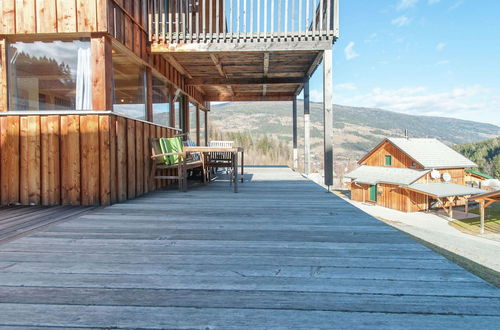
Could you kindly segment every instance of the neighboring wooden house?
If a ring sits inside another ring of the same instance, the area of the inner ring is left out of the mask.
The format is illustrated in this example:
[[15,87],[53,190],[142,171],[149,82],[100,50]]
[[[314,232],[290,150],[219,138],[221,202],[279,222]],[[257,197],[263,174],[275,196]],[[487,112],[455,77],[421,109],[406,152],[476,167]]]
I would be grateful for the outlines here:
[[466,186],[466,169],[475,168],[477,165],[436,139],[412,138],[386,138],[358,161],[359,167],[345,176],[350,179],[351,198],[356,201],[373,203],[385,207],[407,212],[425,211],[435,206],[448,207],[450,213],[452,206],[465,205],[467,197],[484,191],[475,188]]
[[473,169],[466,169],[465,172],[465,180],[466,184],[471,186],[480,188],[481,189],[485,188],[487,187],[483,187],[483,182],[488,180],[492,180],[495,179],[491,176]]
[[166,137],[187,133],[199,144],[207,143],[207,120],[211,101],[288,101],[292,103],[294,117],[293,126],[294,156],[297,157],[297,95],[304,91],[305,143],[309,147],[309,79],[320,64],[324,62],[325,180],[328,185],[333,183],[332,119],[332,48],[339,35],[338,0],[253,1],[239,0],[194,0],[178,1],[152,0],[2,0],[0,8],[0,204],[85,205],[106,205],[127,200],[168,185],[170,181],[149,182],[149,138]]

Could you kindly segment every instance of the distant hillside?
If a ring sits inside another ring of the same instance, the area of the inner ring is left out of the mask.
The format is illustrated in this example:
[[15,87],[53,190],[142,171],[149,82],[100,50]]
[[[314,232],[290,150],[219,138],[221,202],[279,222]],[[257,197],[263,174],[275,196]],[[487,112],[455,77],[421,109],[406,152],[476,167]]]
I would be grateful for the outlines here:
[[479,166],[479,170],[496,178],[500,178],[500,137],[495,138],[484,141],[473,143],[464,144],[455,146],[454,149],[456,150],[475,162]]
[[[402,136],[407,128],[411,137],[434,137],[449,145],[475,142],[500,136],[500,127],[493,125],[475,122],[441,117],[415,116],[377,109],[352,107],[334,105],[334,132],[335,158],[353,161],[358,159],[386,136]],[[244,132],[254,136],[266,134],[271,135],[287,143],[291,143],[292,123],[292,102],[239,102],[214,105],[209,117],[214,124],[223,131]],[[318,166],[321,162],[323,141],[322,136],[322,104],[311,103],[311,129],[313,160]],[[303,102],[298,102],[299,120],[299,151],[303,143]]]

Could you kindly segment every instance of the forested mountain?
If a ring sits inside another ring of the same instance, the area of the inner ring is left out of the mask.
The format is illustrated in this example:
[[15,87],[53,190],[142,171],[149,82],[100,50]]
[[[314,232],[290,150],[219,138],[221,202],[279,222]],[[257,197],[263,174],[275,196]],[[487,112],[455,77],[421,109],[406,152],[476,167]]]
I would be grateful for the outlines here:
[[[346,164],[355,162],[384,138],[390,136],[403,136],[406,128],[409,132],[410,137],[429,137],[436,138],[449,145],[461,144],[480,141],[500,136],[500,127],[494,125],[450,118],[409,115],[377,109],[353,107],[334,105],[334,149],[335,159],[338,164]],[[209,117],[211,123],[221,131],[234,133],[239,132],[241,136],[246,136],[246,141],[259,141],[263,136],[267,136],[268,141],[283,142],[287,148],[291,150],[292,126],[292,102],[236,102],[213,105]],[[311,103],[311,138],[313,167],[319,168],[322,164],[323,134],[323,124],[322,103]],[[303,102],[298,101],[298,114],[299,158],[302,158],[303,142]],[[281,160],[289,159],[289,154],[280,157],[276,155],[272,158]]]
[[483,172],[492,176],[496,178],[500,178],[500,137],[496,138],[474,143],[469,143],[455,146],[454,149],[461,153],[476,163],[479,167],[479,171]]

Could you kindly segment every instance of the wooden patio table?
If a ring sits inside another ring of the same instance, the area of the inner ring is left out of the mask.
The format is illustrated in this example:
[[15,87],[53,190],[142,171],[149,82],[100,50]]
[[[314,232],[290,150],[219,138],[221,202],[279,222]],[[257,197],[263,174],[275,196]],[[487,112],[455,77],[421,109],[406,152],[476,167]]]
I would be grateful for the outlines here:
[[196,152],[211,153],[215,152],[226,153],[230,153],[232,162],[232,171],[233,175],[232,179],[234,184],[234,193],[238,192],[238,154],[241,154],[241,182],[244,183],[244,149],[241,147],[210,147],[197,146],[193,147],[184,147],[185,152]]

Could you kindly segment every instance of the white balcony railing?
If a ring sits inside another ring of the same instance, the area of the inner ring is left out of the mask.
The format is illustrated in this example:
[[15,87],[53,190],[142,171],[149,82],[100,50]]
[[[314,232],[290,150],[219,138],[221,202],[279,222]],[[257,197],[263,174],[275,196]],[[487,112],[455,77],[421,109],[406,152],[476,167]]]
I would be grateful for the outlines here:
[[192,43],[274,41],[326,40],[338,37],[338,0],[149,0],[149,28],[150,40],[154,43]]

